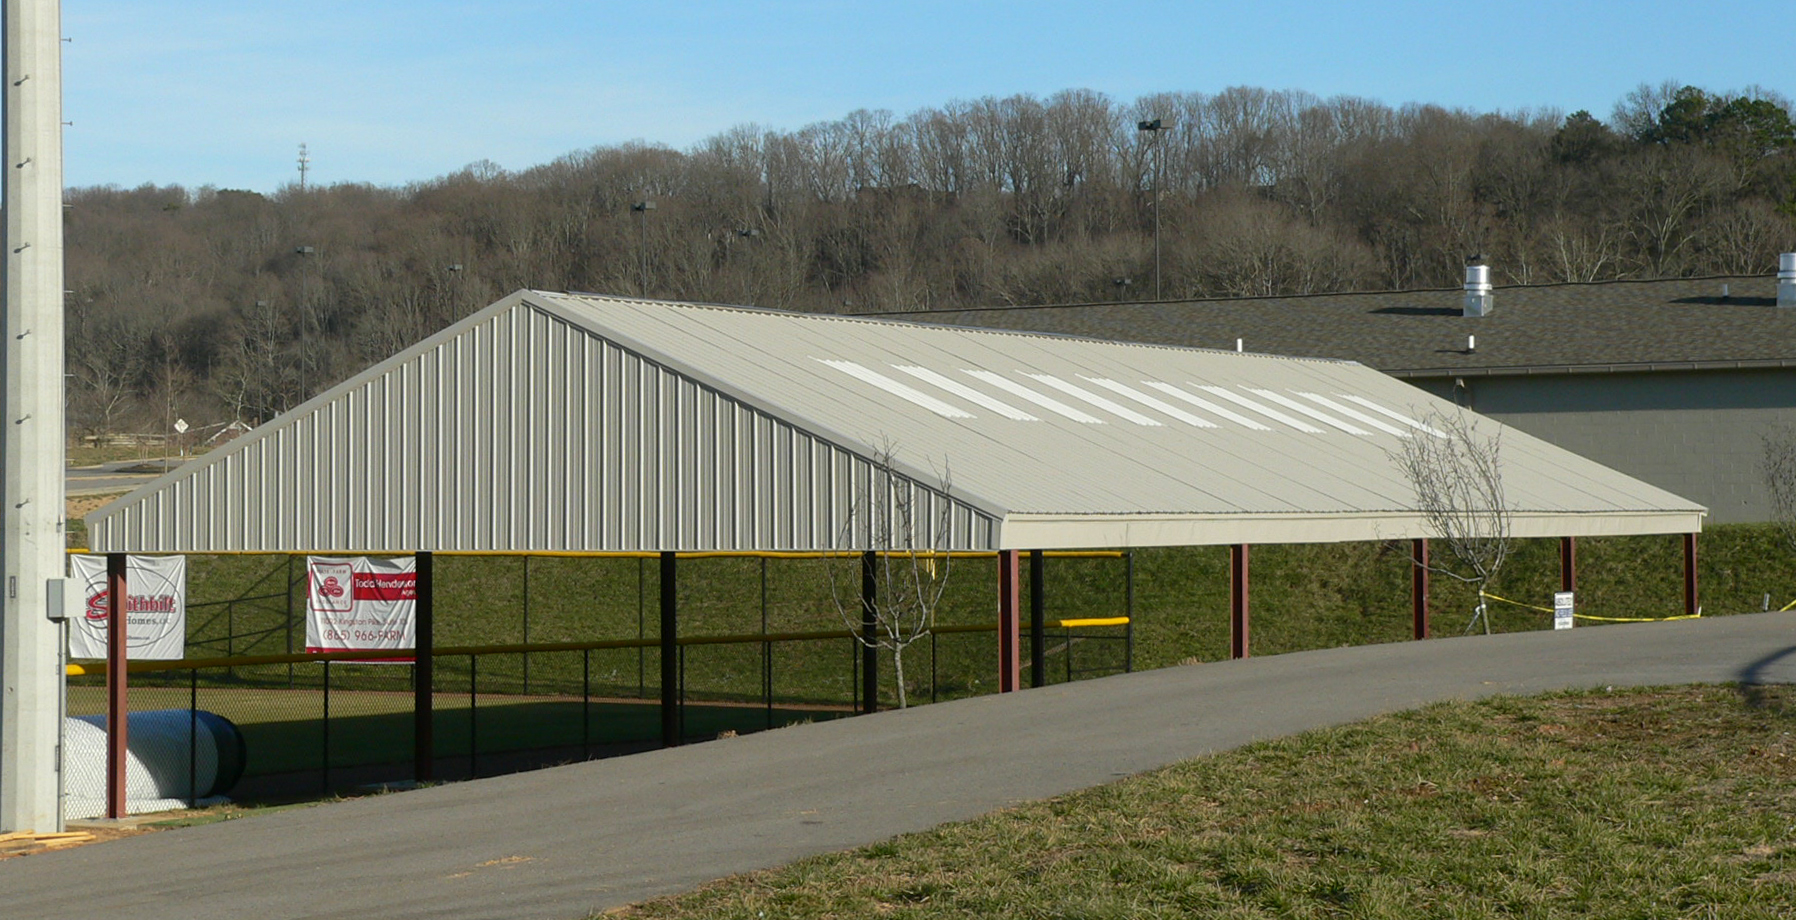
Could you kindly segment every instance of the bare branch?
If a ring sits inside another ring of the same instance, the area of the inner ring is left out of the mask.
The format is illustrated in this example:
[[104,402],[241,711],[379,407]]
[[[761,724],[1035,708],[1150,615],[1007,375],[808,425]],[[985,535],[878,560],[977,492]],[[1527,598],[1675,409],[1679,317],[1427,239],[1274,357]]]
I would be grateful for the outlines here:
[[1511,549],[1511,510],[1504,492],[1500,430],[1487,433],[1478,430],[1478,417],[1462,409],[1452,412],[1426,412],[1421,420],[1439,435],[1418,433],[1389,453],[1415,491],[1416,508],[1433,538],[1445,546],[1452,564],[1429,568],[1478,587],[1481,600],[1466,632],[1483,622],[1486,634],[1490,632],[1483,596],[1503,565]]
[[[877,598],[869,608],[857,591],[850,595],[843,587],[845,565],[840,558],[826,562],[833,603],[844,623],[863,645],[891,652],[900,708],[908,705],[903,651],[930,633],[948,584],[953,517],[952,482],[945,465],[937,474],[938,483],[931,488],[895,471],[896,446],[887,440],[872,459],[868,476],[854,485],[855,492],[837,546],[873,552]],[[871,636],[862,631],[868,620],[874,625]]]

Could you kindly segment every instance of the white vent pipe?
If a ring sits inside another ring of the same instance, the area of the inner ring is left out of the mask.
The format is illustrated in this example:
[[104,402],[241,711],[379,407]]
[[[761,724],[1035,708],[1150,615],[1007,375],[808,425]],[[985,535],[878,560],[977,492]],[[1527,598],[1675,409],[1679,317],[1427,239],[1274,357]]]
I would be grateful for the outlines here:
[[1796,307],[1796,252],[1786,252],[1779,255],[1779,268],[1777,278],[1777,307]]

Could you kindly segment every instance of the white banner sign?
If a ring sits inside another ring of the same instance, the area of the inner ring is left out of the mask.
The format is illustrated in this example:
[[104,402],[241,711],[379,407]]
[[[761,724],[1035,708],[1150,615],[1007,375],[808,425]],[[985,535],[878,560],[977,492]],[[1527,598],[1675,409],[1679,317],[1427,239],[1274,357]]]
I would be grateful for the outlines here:
[[412,650],[415,646],[416,578],[414,557],[398,557],[389,559],[308,557],[306,652],[325,652],[375,650]]
[[[133,660],[179,660],[185,655],[186,556],[130,556],[126,559],[127,598],[125,603],[127,658]],[[71,579],[82,587],[84,602],[80,615],[70,619],[69,656],[78,659],[107,659],[108,613],[107,558],[99,553],[70,556]]]

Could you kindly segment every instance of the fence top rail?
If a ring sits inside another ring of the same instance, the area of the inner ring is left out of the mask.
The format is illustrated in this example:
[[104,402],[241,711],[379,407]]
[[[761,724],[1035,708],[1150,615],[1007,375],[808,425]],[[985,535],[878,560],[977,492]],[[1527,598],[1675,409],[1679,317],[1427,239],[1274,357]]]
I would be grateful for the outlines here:
[[[430,551],[437,557],[506,557],[655,559],[661,557],[660,551],[503,551],[462,550],[458,551]],[[731,558],[806,559],[859,558],[864,551],[681,550],[672,552],[679,559]],[[408,556],[416,553],[373,552],[358,550],[331,550],[271,551],[225,551],[182,553],[135,553],[131,555],[264,556],[358,556],[389,557]],[[961,558],[996,558],[997,551],[877,551],[880,555]],[[1120,550],[1046,550],[1041,553],[1048,558],[1123,558],[1128,552]],[[87,548],[73,547],[64,551],[69,555],[101,555]]]
[[[294,663],[409,659],[409,649],[367,650],[127,662],[127,673],[145,673]],[[500,644],[469,646],[439,646],[434,649],[432,658],[478,655],[625,649],[660,647],[659,638],[646,638],[579,642]],[[820,631],[676,637],[675,644],[681,646],[740,644],[853,638],[858,634],[846,628]],[[1049,620],[1044,625],[1049,628],[1067,628],[1128,625],[1130,617],[1119,617]],[[99,676],[107,673],[108,665],[104,662],[69,663],[65,668],[67,676]],[[937,626],[932,631],[940,633],[996,632],[998,623]],[[1026,633],[1030,628],[1025,624],[1020,627]]]

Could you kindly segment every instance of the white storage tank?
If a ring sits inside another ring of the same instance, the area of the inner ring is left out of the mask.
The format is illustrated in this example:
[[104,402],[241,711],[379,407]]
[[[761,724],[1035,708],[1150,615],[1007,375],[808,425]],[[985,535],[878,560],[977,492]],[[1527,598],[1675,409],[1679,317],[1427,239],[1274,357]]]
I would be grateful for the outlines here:
[[[126,811],[132,815],[187,807],[191,801],[204,806],[229,801],[223,796],[243,775],[247,750],[240,730],[229,720],[212,712],[176,709],[130,712],[127,739]],[[65,818],[92,818],[104,815],[106,808],[107,716],[97,715],[67,718],[64,731],[65,760],[64,811]]]

